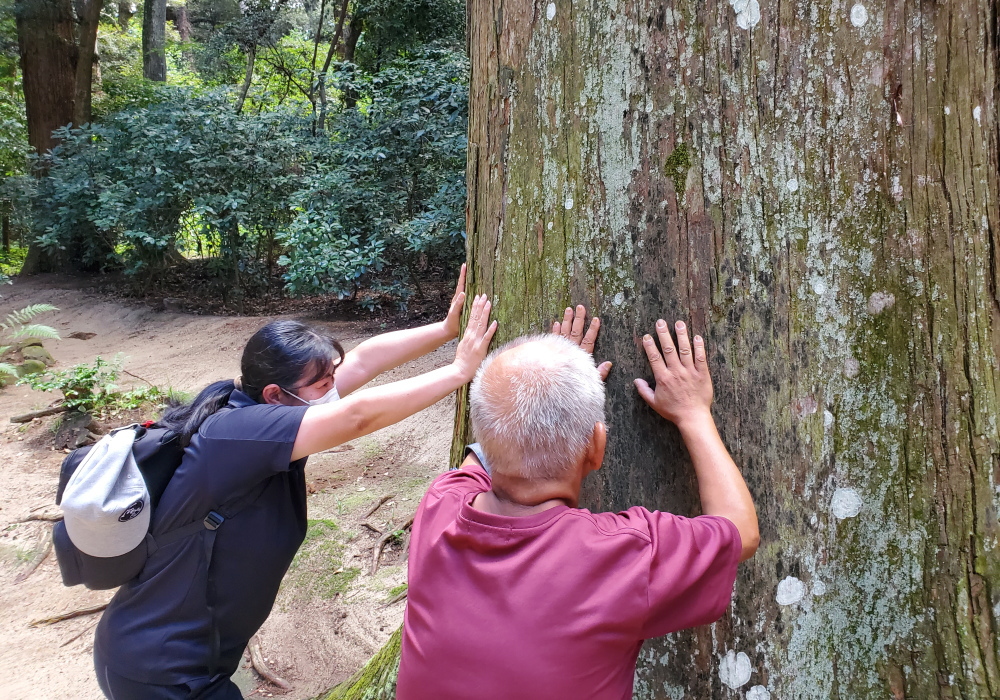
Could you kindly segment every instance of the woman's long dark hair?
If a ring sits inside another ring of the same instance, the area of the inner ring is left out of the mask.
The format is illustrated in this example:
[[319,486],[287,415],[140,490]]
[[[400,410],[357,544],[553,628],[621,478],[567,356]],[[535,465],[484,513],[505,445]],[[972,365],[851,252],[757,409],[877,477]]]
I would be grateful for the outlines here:
[[[267,324],[251,337],[244,350],[241,362],[241,390],[256,402],[261,403],[264,388],[272,383],[292,392],[298,387],[312,384],[333,373],[344,357],[344,350],[337,341],[317,329],[300,322],[291,320],[278,320]],[[238,388],[232,379],[212,383],[200,392],[191,403],[170,406],[157,424],[181,434],[182,444],[187,445],[206,419],[228,404],[231,394]]]

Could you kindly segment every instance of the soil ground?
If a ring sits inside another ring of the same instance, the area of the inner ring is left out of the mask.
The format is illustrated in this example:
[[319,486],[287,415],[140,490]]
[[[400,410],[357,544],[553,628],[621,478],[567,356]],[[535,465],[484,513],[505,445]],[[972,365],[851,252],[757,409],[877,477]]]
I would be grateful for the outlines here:
[[[401,623],[405,602],[385,605],[405,581],[404,545],[390,542],[376,575],[368,573],[378,535],[362,522],[384,532],[395,530],[410,517],[431,478],[446,467],[453,416],[452,397],[394,426],[311,458],[307,467],[310,527],[308,537],[286,577],[273,612],[259,633],[262,650],[272,670],[295,686],[286,698],[308,698],[353,674]],[[30,516],[60,513],[54,501],[59,466],[64,455],[51,446],[58,417],[41,418],[23,427],[9,423],[10,416],[49,405],[57,397],[14,386],[0,390],[0,589],[0,697],[11,700],[48,699],[100,700],[92,666],[93,630],[99,616],[92,614],[45,626],[30,626],[33,621],[106,603],[112,593],[63,587],[54,556],[49,554],[31,574],[23,578],[45,546],[51,522],[24,520]],[[59,329],[63,340],[45,342],[60,368],[124,354],[126,370],[158,386],[193,392],[214,380],[237,376],[240,352],[247,338],[272,317],[205,316],[161,311],[94,293],[76,279],[39,277],[0,288],[0,318],[31,303],[50,302],[61,309],[36,320]],[[385,329],[384,321],[318,321],[306,312],[294,315],[327,328],[347,349]],[[446,364],[453,357],[453,343],[379,378],[377,382],[394,381]],[[276,691],[246,668],[238,678],[248,697],[268,696]],[[370,517],[363,517],[371,505],[387,494],[393,497]],[[72,333],[96,334],[85,341],[67,337]],[[131,416],[117,416],[120,423],[130,422]]]

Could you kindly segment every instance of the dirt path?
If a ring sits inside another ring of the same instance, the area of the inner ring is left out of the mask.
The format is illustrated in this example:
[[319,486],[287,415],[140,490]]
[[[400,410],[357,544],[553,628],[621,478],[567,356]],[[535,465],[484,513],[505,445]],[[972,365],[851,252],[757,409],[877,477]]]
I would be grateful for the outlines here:
[[[378,649],[402,619],[404,603],[384,605],[406,578],[401,544],[389,544],[377,575],[368,574],[377,534],[361,524],[364,513],[384,495],[395,495],[365,522],[382,531],[393,531],[412,513],[430,478],[446,465],[452,422],[453,400],[449,398],[394,427],[309,459],[309,534],[283,585],[275,608],[260,634],[263,651],[272,668],[295,686],[286,698],[307,698],[347,677]],[[53,398],[17,385],[0,390],[0,598],[0,695],[10,700],[47,699],[100,700],[91,664],[94,614],[48,626],[30,627],[31,621],[107,602],[111,594],[62,586],[54,556],[49,556],[30,576],[18,583],[42,548],[51,524],[37,521],[19,522],[32,514],[59,513],[53,501],[62,454],[49,447],[53,418],[38,420],[28,427],[11,425],[10,416],[47,405]],[[267,318],[211,317],[162,312],[110,302],[77,287],[73,280],[33,279],[0,288],[0,316],[31,303],[51,302],[61,310],[37,319],[60,330],[64,340],[45,343],[62,367],[124,353],[127,370],[159,386],[194,391],[213,380],[236,376],[242,345]],[[447,363],[454,349],[448,346],[387,375],[381,381],[400,379]],[[380,330],[357,322],[323,323],[348,349]],[[241,673],[241,684],[255,697],[274,691],[249,671]],[[76,332],[97,334],[87,341],[66,338]]]

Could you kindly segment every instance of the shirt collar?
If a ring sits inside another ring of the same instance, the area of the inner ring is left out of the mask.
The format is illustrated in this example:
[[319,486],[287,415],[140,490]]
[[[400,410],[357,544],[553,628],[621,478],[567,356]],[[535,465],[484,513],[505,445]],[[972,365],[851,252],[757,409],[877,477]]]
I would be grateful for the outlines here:
[[239,390],[234,390],[230,396],[228,405],[234,407],[246,407],[258,404],[251,397]]

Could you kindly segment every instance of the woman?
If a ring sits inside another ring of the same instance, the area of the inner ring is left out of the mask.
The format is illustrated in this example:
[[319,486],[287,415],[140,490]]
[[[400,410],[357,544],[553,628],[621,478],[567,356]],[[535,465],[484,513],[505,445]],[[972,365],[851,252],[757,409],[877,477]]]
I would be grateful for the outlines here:
[[226,518],[215,530],[206,529],[153,551],[139,577],[118,590],[95,631],[94,661],[101,690],[112,700],[162,700],[186,698],[238,700],[242,694],[231,680],[249,640],[269,615],[282,578],[305,537],[307,524],[304,468],[307,457],[395,423],[435,403],[472,379],[486,352],[497,325],[489,323],[490,303],[485,296],[475,298],[466,330],[452,364],[412,378],[352,393],[378,374],[431,351],[457,336],[464,299],[465,266],[445,322],[386,334],[367,340],[345,354],[338,342],[296,321],[275,321],[264,327],[248,341],[241,360],[242,378],[208,385],[191,404],[169,409],[160,423],[179,432],[186,444],[184,458],[160,499],[151,527],[154,537],[219,510]]

